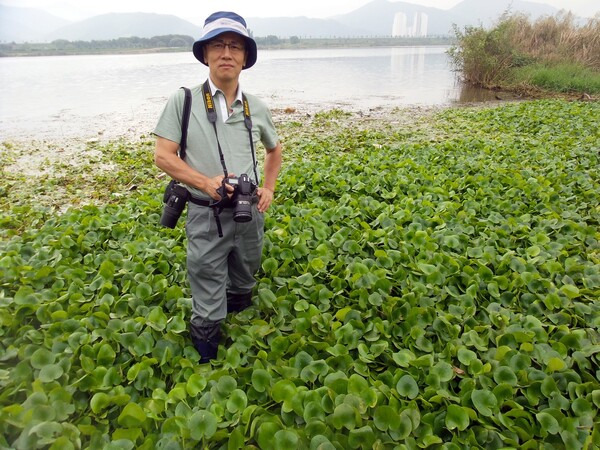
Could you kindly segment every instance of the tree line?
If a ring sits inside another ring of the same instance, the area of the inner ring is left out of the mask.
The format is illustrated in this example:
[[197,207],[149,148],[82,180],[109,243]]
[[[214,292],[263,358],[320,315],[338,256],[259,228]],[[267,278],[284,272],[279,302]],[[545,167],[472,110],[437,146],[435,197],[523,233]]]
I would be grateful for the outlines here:
[[65,54],[87,52],[99,52],[111,50],[118,50],[169,49],[190,48],[195,40],[192,36],[172,34],[170,35],[156,36],[151,38],[129,37],[121,37],[117,39],[84,41],[82,40],[71,41],[64,39],[60,39],[47,43],[8,43],[0,44],[0,56],[10,56],[16,54]]
[[[0,56],[29,56],[109,53],[120,53],[186,51],[192,47],[196,38],[185,35],[171,34],[148,38],[132,37],[122,37],[117,39],[85,41],[81,40],[71,41],[64,39],[60,39],[47,43],[0,43]],[[272,35],[261,37],[254,37],[258,47],[267,48],[316,48],[364,46],[433,45],[447,45],[452,41],[447,37],[436,36],[420,38],[378,37],[373,36],[351,37],[304,37],[292,36],[288,38],[282,38]]]

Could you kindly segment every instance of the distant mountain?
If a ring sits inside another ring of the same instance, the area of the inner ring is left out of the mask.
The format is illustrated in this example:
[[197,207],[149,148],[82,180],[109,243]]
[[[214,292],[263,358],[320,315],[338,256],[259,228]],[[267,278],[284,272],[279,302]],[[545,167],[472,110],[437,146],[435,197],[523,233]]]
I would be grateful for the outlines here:
[[361,27],[349,26],[338,21],[329,19],[315,19],[304,17],[281,17],[279,18],[248,18],[247,21],[248,26],[254,36],[259,37],[265,37],[271,35],[283,37],[297,36],[303,38],[311,38],[341,36],[348,36],[363,35],[367,33]]
[[[425,13],[427,17],[427,35],[450,35],[453,23],[462,28],[467,25],[491,26],[504,12],[522,12],[535,19],[545,15],[554,15],[558,10],[548,5],[521,0],[465,0],[448,10],[422,6],[402,1],[374,0],[355,11],[325,19],[315,19],[303,17],[247,18],[248,25],[256,37],[274,35],[283,38],[297,36],[301,38],[334,37],[391,36],[395,14],[402,12],[411,23],[416,13]],[[0,5],[0,42],[40,42],[64,39],[75,41],[105,40],[134,36],[145,38],[161,35],[176,34],[197,37],[202,27],[172,15],[141,13],[116,13],[106,14],[71,23],[40,10],[25,8],[16,8]]]
[[149,38],[154,36],[176,34],[194,36],[198,35],[200,27],[173,15],[146,13],[111,13],[97,16],[61,27],[46,35],[47,42],[58,39],[90,41],[91,40],[108,40],[123,37],[132,37]]
[[383,36],[391,36],[395,14],[401,12],[411,18],[415,13],[422,12],[428,15],[428,35],[447,35],[451,33],[453,23],[462,28],[466,25],[477,25],[490,26],[506,11],[514,12],[518,11],[529,15],[534,19],[544,15],[552,15],[559,11],[555,8],[544,4],[518,0],[496,0],[492,1],[470,0],[465,0],[448,10],[422,6],[406,2],[393,2],[386,0],[375,0],[348,14],[332,17],[336,21],[351,28],[359,27],[367,31],[368,35]]
[[69,21],[50,14],[40,9],[28,8],[12,7],[0,4],[0,42],[37,42],[44,40],[44,36],[48,33],[60,27],[67,25]]

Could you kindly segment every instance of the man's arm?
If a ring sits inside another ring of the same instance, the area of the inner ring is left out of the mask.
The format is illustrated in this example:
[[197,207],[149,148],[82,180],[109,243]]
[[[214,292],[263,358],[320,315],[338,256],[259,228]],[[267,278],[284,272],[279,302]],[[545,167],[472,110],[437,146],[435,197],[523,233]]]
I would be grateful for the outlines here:
[[265,212],[270,206],[273,200],[277,179],[282,163],[282,147],[280,142],[272,149],[268,149],[265,157],[264,174],[264,180],[263,187],[258,190],[259,199],[258,208],[260,212]]
[[155,164],[166,173],[174,179],[187,185],[201,190],[215,200],[220,200],[220,197],[216,190],[220,187],[224,176],[220,175],[210,178],[203,174],[195,170],[178,156],[179,143],[157,136],[155,151]]

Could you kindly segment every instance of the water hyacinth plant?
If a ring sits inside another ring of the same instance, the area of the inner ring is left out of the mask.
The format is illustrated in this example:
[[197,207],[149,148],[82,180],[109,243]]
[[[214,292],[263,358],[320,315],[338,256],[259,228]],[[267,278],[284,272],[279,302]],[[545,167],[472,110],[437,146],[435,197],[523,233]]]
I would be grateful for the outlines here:
[[[338,111],[319,114],[303,123],[291,122],[281,125],[288,155],[278,188],[277,202],[267,216],[264,256],[252,308],[227,318],[217,361],[201,366],[187,332],[191,303],[185,272],[185,243],[183,227],[169,230],[158,227],[164,181],[145,176],[136,190],[102,204],[72,208],[63,215],[5,201],[13,186],[3,186],[0,268],[0,447],[6,448],[144,448],[291,448],[328,449],[597,448],[600,444],[600,179],[600,104],[540,100],[484,109],[449,109],[421,126],[357,124],[352,116]],[[150,161],[128,149],[147,165],[138,169],[156,175]],[[98,183],[110,193],[114,182],[106,175]],[[126,156],[117,170],[128,170]]]

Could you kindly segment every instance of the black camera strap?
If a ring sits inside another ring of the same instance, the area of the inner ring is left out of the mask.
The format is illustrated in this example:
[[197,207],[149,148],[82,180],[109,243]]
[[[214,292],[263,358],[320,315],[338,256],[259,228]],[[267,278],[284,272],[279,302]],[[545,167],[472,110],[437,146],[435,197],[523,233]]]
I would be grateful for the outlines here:
[[256,183],[258,184],[259,180],[257,172],[257,165],[255,151],[253,142],[252,131],[252,122],[250,112],[249,104],[246,95],[242,92],[244,119],[245,124],[248,131],[251,153],[252,157],[254,174]]
[[224,175],[226,178],[228,175],[228,173],[219,139],[216,125],[217,119],[217,113],[214,104],[214,100],[211,92],[210,87],[208,80],[207,79],[203,86],[203,96],[208,119],[213,126],[215,132],[220,160]]
[[184,101],[182,121],[181,123],[182,131],[180,145],[179,155],[181,159],[185,159],[186,150],[187,146],[187,139],[189,120],[191,113],[192,96],[190,89],[185,87],[181,87],[184,91]]
[[[173,229],[177,221],[187,202],[191,197],[189,191],[173,177],[168,184],[163,197],[165,205],[165,211],[168,211],[168,215],[163,214],[159,223]],[[185,87],[181,87],[184,91],[184,101],[181,125],[181,138],[178,153],[179,157],[184,161],[186,154],[188,129],[190,114],[191,116],[192,97],[190,89]],[[172,222],[173,218],[171,208],[175,208],[179,213]]]
[[[215,133],[220,160],[225,178],[228,178],[228,172],[220,143],[216,124],[217,120],[217,113],[215,108],[214,99],[210,87],[208,78],[203,85],[203,96],[208,120],[212,123]],[[244,121],[245,125],[248,131],[251,152],[253,164],[253,168],[256,182],[258,183],[257,165],[252,135],[252,123],[249,105],[247,98],[243,92],[242,94]],[[223,191],[220,194],[222,198],[221,200],[212,204],[215,219],[219,237],[223,237],[222,227],[219,216],[225,206],[228,202],[227,193]]]
[[[217,114],[208,78],[203,85],[203,96],[208,119],[212,124],[214,129],[221,163],[225,177],[227,177],[228,173],[221,146],[220,145],[216,124],[217,120]],[[250,110],[248,100],[244,93],[242,93],[244,120],[245,125],[248,131],[254,172],[256,183],[260,182],[259,181],[257,170],[257,165],[255,152],[252,135],[252,123]]]

